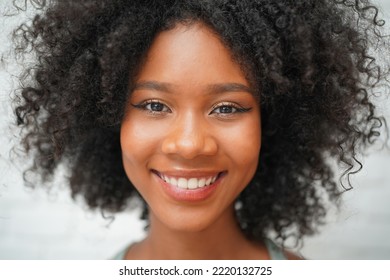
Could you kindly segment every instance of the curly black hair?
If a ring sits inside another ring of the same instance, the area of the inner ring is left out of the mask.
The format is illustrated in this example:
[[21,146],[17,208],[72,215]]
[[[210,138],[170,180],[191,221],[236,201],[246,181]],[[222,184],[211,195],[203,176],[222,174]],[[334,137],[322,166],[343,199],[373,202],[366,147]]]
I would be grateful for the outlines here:
[[[44,11],[35,16],[31,22],[19,26],[14,33],[17,55],[33,52],[37,62],[27,70],[29,81],[17,94],[15,111],[18,123],[24,130],[22,143],[27,153],[33,155],[35,164],[28,170],[40,175],[42,182],[49,183],[61,163],[69,169],[69,183],[73,197],[82,195],[89,206],[113,212],[122,211],[130,205],[131,198],[138,195],[125,173],[122,165],[119,131],[132,82],[153,40],[159,32],[173,28],[177,23],[190,24],[202,22],[215,32],[231,52],[260,96],[262,127],[262,147],[257,171],[253,179],[237,200],[236,213],[243,232],[251,239],[260,240],[273,231],[284,241],[292,233],[298,240],[305,236],[314,233],[325,217],[327,200],[335,202],[342,191],[330,159],[344,166],[344,177],[356,172],[362,167],[355,155],[374,142],[384,121],[377,113],[369,97],[386,75],[387,67],[378,63],[370,52],[370,46],[382,42],[381,28],[385,22],[378,19],[378,9],[367,1],[333,0],[147,0],[141,1],[115,0],[34,1],[36,7]],[[351,187],[347,179],[344,188]]]

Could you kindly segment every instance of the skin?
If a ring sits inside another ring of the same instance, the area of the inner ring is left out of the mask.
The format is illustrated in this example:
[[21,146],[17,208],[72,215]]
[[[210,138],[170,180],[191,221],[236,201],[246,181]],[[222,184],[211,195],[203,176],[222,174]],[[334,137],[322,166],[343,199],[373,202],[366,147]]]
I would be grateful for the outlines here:
[[[148,204],[150,212],[150,227],[147,238],[132,246],[125,257],[131,259],[268,259],[268,254],[262,244],[255,244],[246,239],[240,229],[234,214],[234,201],[253,176],[257,167],[261,143],[261,121],[259,103],[241,69],[233,59],[231,54],[214,32],[202,23],[197,23],[189,26],[179,24],[173,29],[158,34],[147,54],[146,60],[137,76],[134,87],[128,101],[126,114],[121,127],[121,141],[123,164],[128,177]],[[210,191],[194,195],[189,192],[176,196],[167,190],[176,189],[163,181],[162,174],[176,178],[199,178],[219,175]]]

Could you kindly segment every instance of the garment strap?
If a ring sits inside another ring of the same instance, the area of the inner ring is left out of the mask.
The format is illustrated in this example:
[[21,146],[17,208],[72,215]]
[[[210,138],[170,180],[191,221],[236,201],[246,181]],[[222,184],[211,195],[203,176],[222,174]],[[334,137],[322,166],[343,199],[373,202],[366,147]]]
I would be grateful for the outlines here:
[[124,260],[125,258],[125,256],[129,248],[129,246],[126,246],[124,249],[119,252],[114,256],[111,258],[109,259],[114,260]]
[[264,242],[269,254],[271,260],[286,260],[286,257],[283,252],[281,248],[280,248],[272,241],[268,239],[264,239]]

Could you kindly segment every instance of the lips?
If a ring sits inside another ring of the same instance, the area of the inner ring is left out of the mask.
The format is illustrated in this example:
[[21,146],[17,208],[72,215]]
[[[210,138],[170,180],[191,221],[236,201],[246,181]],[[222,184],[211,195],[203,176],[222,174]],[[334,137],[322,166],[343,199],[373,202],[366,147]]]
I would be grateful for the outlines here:
[[155,170],[151,170],[158,178],[165,192],[171,197],[176,200],[183,201],[199,201],[207,199],[215,190],[221,181],[223,176],[226,172],[209,172],[205,173],[197,172],[159,172]]

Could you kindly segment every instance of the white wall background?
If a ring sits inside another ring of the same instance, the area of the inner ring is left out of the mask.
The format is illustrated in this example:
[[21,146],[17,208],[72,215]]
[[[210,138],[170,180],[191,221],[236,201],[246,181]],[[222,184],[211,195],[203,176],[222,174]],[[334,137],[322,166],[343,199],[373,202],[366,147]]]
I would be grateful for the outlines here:
[[[123,213],[116,215],[114,223],[102,218],[100,214],[86,210],[82,203],[76,203],[70,199],[69,192],[59,181],[51,192],[41,189],[31,190],[23,186],[21,167],[17,162],[10,162],[10,151],[17,138],[17,133],[12,126],[14,120],[10,103],[10,89],[17,87],[12,76],[18,68],[5,56],[1,56],[0,65],[0,259],[107,259],[127,244],[143,237],[143,224],[138,221],[138,213]],[[308,259],[390,259],[390,151],[375,149],[363,158],[364,169],[351,180],[355,188],[343,195],[344,202],[340,212],[330,211],[328,222],[317,236],[306,239],[301,252]],[[0,52],[8,51],[10,44],[9,33],[20,18],[16,17],[9,18],[0,15]],[[390,25],[390,0],[377,0],[376,2],[382,7],[383,15]],[[379,105],[390,124],[390,101],[383,99]],[[12,1],[0,0],[0,11],[5,11]]]

